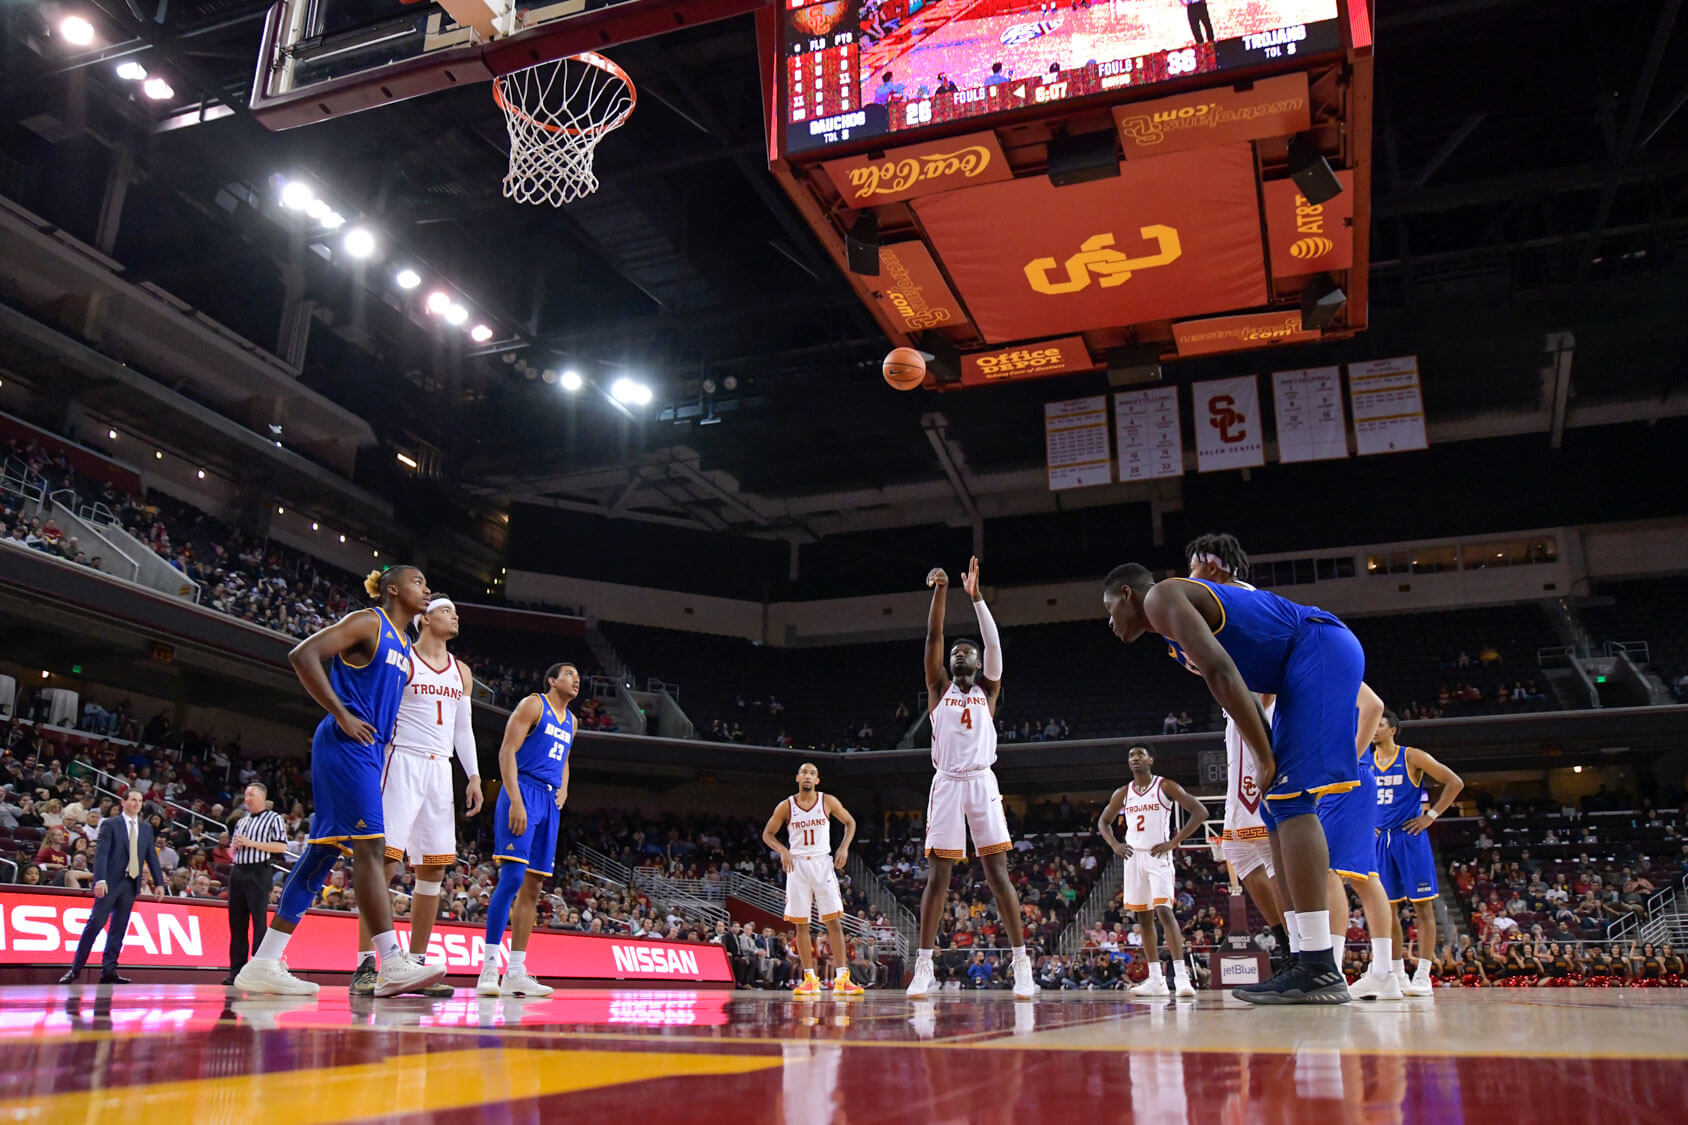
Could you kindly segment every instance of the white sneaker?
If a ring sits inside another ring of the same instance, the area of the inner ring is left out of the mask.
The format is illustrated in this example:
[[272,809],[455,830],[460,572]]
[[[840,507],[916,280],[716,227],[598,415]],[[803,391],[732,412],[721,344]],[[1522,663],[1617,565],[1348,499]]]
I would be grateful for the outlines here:
[[234,987],[249,992],[282,995],[308,996],[317,994],[320,986],[316,983],[293,976],[282,959],[253,958],[245,964],[235,978]]
[[447,968],[444,964],[434,965],[420,964],[405,956],[401,956],[380,967],[373,995],[378,998],[395,996],[412,992],[418,992],[439,981],[445,976]]
[[1198,994],[1191,981],[1187,975],[1176,975],[1175,980],[1175,986],[1173,994],[1177,999],[1196,999]]
[[1365,999],[1398,1000],[1403,998],[1403,991],[1399,982],[1392,973],[1380,977],[1367,971],[1348,987],[1351,999]]
[[1153,998],[1170,996],[1171,992],[1163,977],[1159,978],[1152,977],[1131,988],[1131,993],[1136,996]]
[[1432,981],[1425,975],[1408,978],[1397,978],[1404,996],[1413,997],[1434,997]]
[[1032,965],[1028,956],[1013,959],[1012,968],[1014,981],[1013,988],[1014,997],[1018,1000],[1034,1000],[1040,989],[1035,981]]
[[544,984],[524,971],[506,974],[500,993],[503,997],[543,997],[552,994],[553,988]]
[[491,962],[484,962],[477,981],[476,994],[482,997],[498,997],[502,995],[500,984],[500,976],[496,960]]
[[936,983],[934,971],[930,961],[917,960],[914,978],[905,993],[908,997],[916,999],[924,999],[932,992],[936,990]]

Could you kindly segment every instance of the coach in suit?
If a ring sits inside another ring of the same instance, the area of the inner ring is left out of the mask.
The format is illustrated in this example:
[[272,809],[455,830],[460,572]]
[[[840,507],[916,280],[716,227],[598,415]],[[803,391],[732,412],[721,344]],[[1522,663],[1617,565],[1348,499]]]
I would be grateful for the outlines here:
[[94,865],[96,902],[81,935],[72,966],[60,979],[61,984],[73,983],[85,965],[99,932],[111,921],[103,957],[100,984],[129,983],[116,972],[132,906],[140,890],[143,867],[149,872],[155,889],[165,884],[155,849],[152,827],[141,819],[143,796],[140,790],[132,787],[125,795],[120,813],[101,822]]

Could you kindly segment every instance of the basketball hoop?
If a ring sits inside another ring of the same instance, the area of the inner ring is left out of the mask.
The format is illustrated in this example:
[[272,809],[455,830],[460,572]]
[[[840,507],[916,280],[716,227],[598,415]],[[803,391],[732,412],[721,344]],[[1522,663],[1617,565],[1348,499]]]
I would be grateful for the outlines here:
[[503,195],[517,202],[561,206],[594,192],[599,185],[592,166],[597,142],[628,120],[637,101],[634,83],[617,63],[593,51],[518,70],[494,79],[494,99],[505,114],[510,141],[509,171],[503,181]]

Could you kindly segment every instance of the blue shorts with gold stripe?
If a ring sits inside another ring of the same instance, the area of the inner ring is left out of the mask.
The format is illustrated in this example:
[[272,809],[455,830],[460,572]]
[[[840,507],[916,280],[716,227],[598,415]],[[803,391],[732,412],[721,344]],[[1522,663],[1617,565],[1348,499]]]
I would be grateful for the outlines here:
[[1330,859],[1330,868],[1344,877],[1362,879],[1378,874],[1375,820],[1376,816],[1375,789],[1363,785],[1350,790],[1329,792],[1318,798],[1316,811],[1326,838]]
[[1365,654],[1356,636],[1336,618],[1312,618],[1300,629],[1286,660],[1272,727],[1273,748],[1278,774],[1262,805],[1268,827],[1288,817],[1314,812],[1321,795],[1356,788],[1360,778],[1356,755],[1357,699],[1364,672]]
[[312,739],[311,771],[314,805],[309,842],[344,846],[352,840],[384,837],[384,822],[381,783],[383,748],[378,744],[365,745],[346,738],[332,718],[324,717]]
[[518,837],[509,830],[509,789],[501,789],[494,812],[495,859],[526,864],[529,872],[548,876],[552,875],[561,821],[561,812],[555,805],[556,791],[550,786],[530,781],[524,776],[518,779],[527,819],[526,830]]

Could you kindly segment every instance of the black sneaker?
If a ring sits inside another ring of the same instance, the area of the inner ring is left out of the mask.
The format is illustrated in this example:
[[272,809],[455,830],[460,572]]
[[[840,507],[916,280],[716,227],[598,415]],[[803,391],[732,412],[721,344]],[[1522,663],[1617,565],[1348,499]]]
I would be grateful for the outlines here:
[[349,983],[349,994],[358,997],[373,997],[378,975],[375,958],[363,958],[360,962]]
[[1312,965],[1299,962],[1263,985],[1238,987],[1232,994],[1235,998],[1256,1004],[1269,1005],[1312,1004],[1340,1004],[1349,1002],[1351,998],[1345,978],[1334,966]]
[[1276,966],[1274,975],[1264,980],[1248,984],[1241,985],[1232,990],[1233,995],[1241,993],[1250,993],[1271,990],[1279,987],[1290,972],[1298,963],[1293,954],[1290,960],[1281,966]]

